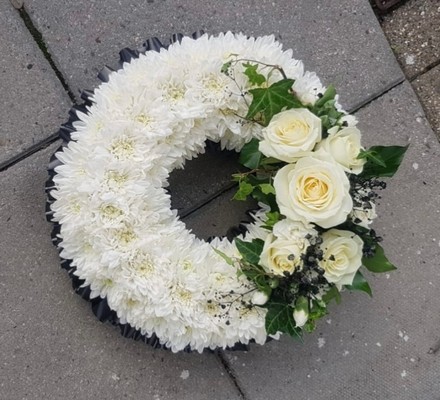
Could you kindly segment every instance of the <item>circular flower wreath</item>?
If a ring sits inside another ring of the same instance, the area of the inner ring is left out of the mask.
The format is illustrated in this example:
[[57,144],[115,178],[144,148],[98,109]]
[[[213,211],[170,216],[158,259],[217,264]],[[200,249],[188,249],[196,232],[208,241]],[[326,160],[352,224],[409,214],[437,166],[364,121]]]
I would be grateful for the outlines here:
[[[356,119],[342,110],[337,101],[334,87],[324,89],[316,75],[305,71],[302,62],[292,58],[292,50],[284,51],[273,36],[254,38],[228,33],[217,36],[180,37],[166,49],[157,40],[149,41],[149,48],[156,51],[120,53],[128,60],[119,71],[110,73],[96,90],[85,94],[88,103],[73,114],[70,122],[60,132],[66,143],[56,154],[50,167],[52,175],[47,188],[49,195],[49,219],[55,223],[54,240],[79,292],[92,300],[97,315],[122,325],[124,329],[176,351],[190,348],[201,352],[205,348],[230,347],[237,343],[266,343],[267,337],[285,333],[298,337],[314,328],[316,320],[326,314],[327,305],[345,287],[371,292],[369,285],[359,270],[362,264],[373,272],[393,270],[378,243],[379,239],[369,225],[375,216],[375,189],[385,186],[377,177],[391,176],[397,169],[406,148],[395,146],[363,149]],[[208,243],[194,236],[171,208],[169,195],[165,189],[170,172],[204,151],[206,140],[220,142],[222,148],[241,151],[240,160],[250,170],[233,176],[238,183],[237,201],[253,196],[260,205],[246,231],[231,242],[222,237]]]

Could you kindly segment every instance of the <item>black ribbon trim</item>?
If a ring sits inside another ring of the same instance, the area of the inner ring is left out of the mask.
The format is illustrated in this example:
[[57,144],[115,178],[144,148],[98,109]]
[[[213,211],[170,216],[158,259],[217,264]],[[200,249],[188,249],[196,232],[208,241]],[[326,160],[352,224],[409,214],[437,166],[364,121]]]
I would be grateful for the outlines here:
[[[65,259],[60,255],[61,268],[65,269],[71,279],[73,288],[76,294],[91,303],[92,311],[101,322],[108,322],[115,326],[119,327],[122,336],[146,343],[154,348],[169,349],[166,345],[160,343],[160,339],[154,334],[148,337],[127,323],[121,323],[115,311],[110,308],[105,297],[90,298],[91,291],[89,286],[84,286],[85,281],[75,275],[76,267],[72,266],[72,260]],[[47,169],[49,177],[45,185],[45,191],[47,196],[46,205],[46,219],[53,224],[51,235],[53,245],[61,252],[60,244],[61,240],[59,236],[61,228],[60,224],[52,219],[53,215],[50,206],[55,200],[51,193],[55,185],[53,179],[56,174],[55,168],[63,164],[55,157],[55,153],[63,149],[71,140],[71,133],[75,131],[73,123],[79,120],[77,112],[87,113],[87,106],[92,105],[91,98],[95,92],[86,89],[80,94],[84,104],[74,106],[69,110],[69,120],[60,127],[58,134],[63,141],[61,145],[50,158],[50,162]],[[139,50],[127,48],[122,49],[119,53],[119,68],[122,68],[123,64],[132,60],[149,51],[158,51],[169,46],[162,44],[158,38],[154,37],[147,40]],[[239,234],[246,232],[246,228],[243,223],[238,226],[230,228],[226,237],[231,240]],[[108,82],[110,74],[115,71],[106,65],[98,74],[98,78],[103,82]],[[238,342],[227,350],[250,351],[250,345]],[[180,33],[171,35],[170,43],[180,42],[184,36]],[[207,147],[215,151],[221,151],[219,144],[207,141]],[[198,39],[203,35],[204,31],[197,31],[190,36],[194,39]],[[193,351],[189,345],[183,351],[188,353]],[[272,341],[269,336],[267,341]],[[251,343],[256,342],[251,339]],[[205,349],[212,352],[213,350]]]

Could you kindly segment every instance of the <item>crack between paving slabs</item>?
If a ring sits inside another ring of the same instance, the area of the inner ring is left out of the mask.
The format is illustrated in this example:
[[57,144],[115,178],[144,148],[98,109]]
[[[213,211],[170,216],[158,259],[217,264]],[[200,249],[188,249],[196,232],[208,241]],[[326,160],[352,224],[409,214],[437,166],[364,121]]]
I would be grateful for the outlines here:
[[13,166],[18,163],[32,155],[48,147],[52,144],[56,142],[59,138],[58,132],[55,133],[43,140],[38,142],[27,149],[23,151],[9,159],[5,161],[0,163],[0,172],[5,171]]
[[233,182],[231,182],[209,196],[203,200],[194,204],[193,206],[183,209],[181,213],[180,212],[180,217],[182,220],[195,212],[205,206],[231,189],[237,186],[237,183]]
[[413,77],[407,79],[412,83],[419,78],[423,75],[427,73],[433,69],[440,65],[440,59],[438,60],[437,60],[425,67],[419,72],[414,75]]
[[[411,83],[416,79],[417,78],[415,78],[411,80],[404,78],[404,79],[390,87],[390,88],[386,90],[379,95],[369,100],[360,106],[355,108],[349,112],[351,113],[349,114],[353,114],[359,111],[373,102],[379,99],[383,96],[390,92],[392,90],[398,87],[404,83],[404,82],[408,82],[414,91],[414,92],[421,107],[424,113],[424,116],[431,129],[433,130],[433,128],[426,114],[423,103],[420,100],[417,93],[414,89]],[[440,61],[435,64],[440,65]],[[440,138],[435,137],[440,141]]]
[[77,103],[76,99],[66,80],[60,70],[56,65],[52,57],[44,40],[42,33],[37,29],[32,20],[25,8],[22,4],[21,8],[17,8],[17,10],[26,27],[40,50],[54,72],[56,76],[72,102],[75,104]]
[[249,400],[249,398],[241,387],[237,378],[229,362],[227,361],[223,351],[221,350],[217,350],[216,349],[215,354],[225,371],[227,375],[238,392],[239,396],[242,400]]
[[348,114],[353,114],[357,112],[370,104],[385,95],[389,92],[403,83],[406,79],[403,75],[402,77],[386,86],[384,90],[378,94],[364,101],[352,108],[348,110]]
[[[57,67],[51,55],[48,50],[47,46],[41,33],[34,25],[22,2],[15,3],[11,1],[12,5],[16,9],[33,39],[43,54],[43,56],[49,64],[63,88],[66,92],[73,104],[77,104],[76,99],[66,81],[66,80],[61,72]],[[58,133],[54,133],[43,140],[38,142],[27,149],[12,157],[12,158],[0,163],[0,172],[4,171],[21,161],[43,149],[47,148],[50,145],[58,140]]]

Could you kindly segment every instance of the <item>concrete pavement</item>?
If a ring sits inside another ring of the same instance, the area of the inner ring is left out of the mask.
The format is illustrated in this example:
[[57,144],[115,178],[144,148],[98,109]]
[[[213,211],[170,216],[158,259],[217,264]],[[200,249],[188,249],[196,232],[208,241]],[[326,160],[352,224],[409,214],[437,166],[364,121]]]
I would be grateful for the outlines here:
[[[69,100],[16,11],[8,2],[0,4],[0,20],[14,28],[0,28],[3,72],[0,82],[2,93],[13,92],[15,107],[2,107],[0,139],[15,138],[1,155],[6,161],[0,175],[0,343],[0,399],[150,399],[154,400],[183,399],[326,399],[336,396],[343,399],[433,400],[440,391],[440,351],[434,351],[440,339],[440,268],[438,260],[440,255],[440,146],[413,91],[407,82],[394,57],[367,0],[257,2],[209,1],[202,4],[192,1],[109,1],[104,3],[81,0],[65,2],[27,0],[24,5],[35,26],[40,30],[54,60],[73,93],[96,86],[96,71],[105,64],[114,64],[121,47],[136,47],[153,34],[163,39],[175,32],[190,33],[200,27],[211,33],[232,29],[254,35],[276,33],[287,47],[294,47],[298,58],[303,59],[308,69],[317,71],[326,84],[336,83],[344,105],[357,113],[366,144],[411,144],[402,168],[383,194],[376,228],[384,236],[387,255],[400,269],[389,275],[371,277],[374,299],[361,294],[344,293],[343,301],[302,345],[287,338],[261,346],[252,346],[251,351],[177,355],[122,338],[114,327],[99,322],[91,312],[89,305],[73,293],[68,276],[59,268],[57,254],[50,242],[50,226],[44,221],[44,186],[46,165],[58,142],[27,157],[26,147],[54,133],[69,109]],[[237,168],[233,155],[210,155],[188,164],[187,170],[175,172],[171,186],[174,206],[185,214],[188,225],[201,237],[224,234],[230,226],[244,217],[244,207],[230,202],[228,175]],[[14,55],[12,49],[25,45],[35,67],[19,69],[30,61]],[[35,114],[41,118],[42,130],[33,127]],[[36,78],[28,74],[42,70]],[[10,99],[2,95],[2,105]],[[21,162],[13,158],[22,153]]]

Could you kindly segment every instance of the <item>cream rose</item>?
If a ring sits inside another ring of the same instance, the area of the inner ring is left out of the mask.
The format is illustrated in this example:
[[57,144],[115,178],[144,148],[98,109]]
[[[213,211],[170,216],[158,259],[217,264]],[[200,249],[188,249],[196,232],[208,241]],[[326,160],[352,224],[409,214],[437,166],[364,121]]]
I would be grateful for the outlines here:
[[280,169],[273,180],[276,193],[276,200],[282,214],[294,221],[304,221],[314,223],[324,228],[328,228],[338,225],[346,220],[347,216],[351,211],[353,203],[349,192],[350,186],[349,180],[341,166],[335,162],[333,158],[324,152],[315,152],[306,157],[299,159],[297,163],[288,165]]
[[273,227],[272,233],[278,238],[289,240],[296,240],[294,241],[302,240],[307,236],[316,236],[317,232],[311,224],[301,222],[297,221],[293,221],[285,219],[276,223]]
[[359,129],[355,127],[348,127],[340,130],[336,127],[329,130],[329,136],[318,144],[317,149],[323,149],[328,153],[343,167],[346,172],[357,174],[361,173],[366,160],[357,158],[361,150],[363,149],[361,145],[361,133]]
[[321,246],[323,253],[323,259],[319,264],[325,271],[324,276],[328,282],[335,284],[338,289],[341,289],[342,285],[351,285],[357,271],[362,264],[362,258],[363,242],[360,237],[349,231],[345,231],[336,229],[332,229],[322,234],[323,242]]
[[282,220],[274,225],[273,232],[268,235],[264,244],[263,250],[260,256],[260,265],[268,272],[276,275],[283,276],[285,272],[291,274],[296,270],[301,268],[302,261],[301,256],[306,250],[310,243],[306,237],[311,237],[308,235],[316,235],[316,231],[310,226],[305,225],[300,222],[294,222],[287,220]]
[[304,153],[313,150],[314,146],[321,140],[322,129],[321,120],[307,109],[301,108],[299,109],[292,109],[281,112],[275,115],[271,120],[268,126],[262,130],[263,139],[259,144],[259,149],[264,155],[274,157],[283,161],[289,162],[293,162],[304,155]]

